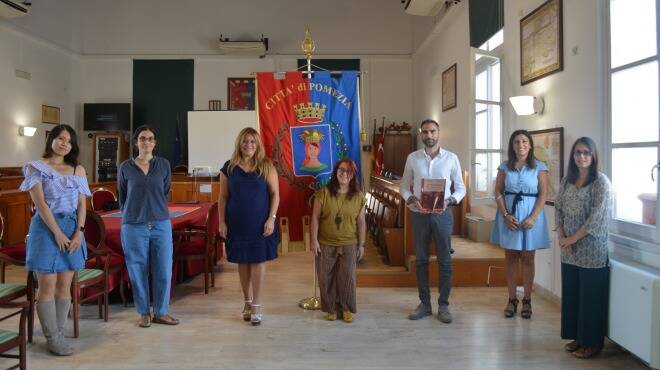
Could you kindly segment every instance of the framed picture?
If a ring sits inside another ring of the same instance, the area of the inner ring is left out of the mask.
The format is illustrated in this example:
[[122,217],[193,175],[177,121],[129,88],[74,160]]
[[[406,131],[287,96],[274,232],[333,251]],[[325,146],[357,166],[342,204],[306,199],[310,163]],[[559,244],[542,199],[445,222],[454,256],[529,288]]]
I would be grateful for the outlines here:
[[562,179],[564,175],[564,162],[563,158],[564,148],[563,127],[556,128],[533,131],[529,131],[534,143],[534,153],[536,158],[546,164],[549,170],[548,176],[549,180],[548,189],[548,195],[545,203],[549,205],[554,205],[554,201]]
[[520,48],[521,70],[521,86],[559,71],[563,70],[563,41],[562,0],[548,0],[526,16],[520,20]]
[[455,63],[450,67],[442,73],[442,110],[443,112],[450,109],[457,107],[457,88],[456,84],[457,68],[457,64]]
[[42,105],[42,122],[44,123],[55,124],[60,124],[60,108],[58,107],[49,106],[45,105]]
[[227,86],[228,84],[228,110],[255,110],[255,78],[228,78]]

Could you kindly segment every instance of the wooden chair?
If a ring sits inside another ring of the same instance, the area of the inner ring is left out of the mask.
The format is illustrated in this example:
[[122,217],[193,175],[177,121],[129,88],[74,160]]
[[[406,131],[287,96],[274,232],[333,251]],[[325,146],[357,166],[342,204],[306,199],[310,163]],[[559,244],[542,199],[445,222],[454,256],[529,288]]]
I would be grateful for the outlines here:
[[188,166],[184,164],[178,164],[173,168],[172,173],[182,173],[187,174],[188,172]]
[[186,261],[197,260],[203,260],[204,272],[204,293],[208,295],[209,286],[215,287],[215,280],[213,270],[218,253],[220,240],[218,233],[219,226],[218,211],[218,203],[214,202],[207,212],[205,226],[201,227],[197,226],[192,226],[186,230],[175,230],[174,235],[176,239],[175,243],[174,258],[176,263],[178,262],[182,264]]
[[[105,236],[102,219],[93,211],[88,209],[85,224],[85,239],[97,241],[100,244],[94,245],[89,242],[86,245],[88,253],[94,260],[95,264],[94,268],[84,268],[76,272],[72,280],[71,292],[72,300],[72,312],[74,327],[74,336],[76,339],[79,335],[79,308],[80,304],[90,301],[96,297],[99,311],[99,318],[103,318],[105,322],[108,321],[108,295],[110,291],[110,274],[119,270],[111,270],[111,266],[112,252],[103,244]],[[81,291],[86,288],[94,288],[87,291],[91,293],[81,297]],[[101,235],[96,235],[97,231]]]
[[[19,364],[10,367],[7,369],[15,369],[19,368],[23,370],[27,369],[27,364],[26,353],[27,349],[25,329],[25,322],[28,311],[29,303],[24,301],[22,302],[12,302],[0,303],[0,308],[5,309],[20,309],[1,318],[0,321],[3,321],[17,315],[20,315],[18,332],[11,331],[0,329],[0,357],[19,359]],[[17,347],[19,351],[18,355],[5,353]]]
[[92,209],[95,211],[103,211],[105,205],[109,202],[117,202],[117,198],[113,192],[107,189],[103,188],[97,188],[92,194],[91,201]]
[[4,218],[0,212],[0,253],[1,253],[10,258],[5,261],[0,260],[0,283],[5,283],[5,269],[7,264],[15,264],[9,261],[16,261],[22,265],[24,265],[26,256],[26,246],[25,239],[23,243],[12,245],[4,245],[3,240],[4,235],[5,223]]
[[[109,276],[109,291],[111,292],[119,286],[121,300],[125,307],[127,300],[125,289],[127,280],[124,278],[127,274],[125,264],[125,258],[121,255],[108,248],[105,244],[105,225],[100,217],[96,212],[88,211],[85,226],[85,236],[86,242],[91,244],[97,249],[110,251]],[[100,268],[105,261],[106,256],[100,257],[102,263],[100,265],[97,258],[88,259],[85,264],[85,268]]]
[[[18,298],[25,296],[27,304],[28,322],[27,332],[28,336],[28,341],[32,342],[34,322],[34,308],[35,301],[34,297],[35,287],[35,282],[33,274],[28,273],[26,284],[8,283],[0,283],[0,304],[11,303]],[[0,259],[12,264],[19,266],[23,266],[25,262],[15,261],[0,252]]]

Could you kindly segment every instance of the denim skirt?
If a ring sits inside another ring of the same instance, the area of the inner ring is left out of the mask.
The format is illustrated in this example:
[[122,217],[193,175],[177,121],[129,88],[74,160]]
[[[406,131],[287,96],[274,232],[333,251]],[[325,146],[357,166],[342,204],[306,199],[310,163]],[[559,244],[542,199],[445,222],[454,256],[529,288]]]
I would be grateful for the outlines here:
[[[60,251],[53,234],[37,212],[31,219],[26,245],[26,270],[35,272],[46,273],[54,273],[68,271],[76,271],[83,268],[87,257],[87,250],[85,241],[83,236],[79,248],[70,254],[68,251]],[[74,212],[70,214],[53,214],[56,222],[64,234],[70,237],[73,235],[77,225],[77,216]]]

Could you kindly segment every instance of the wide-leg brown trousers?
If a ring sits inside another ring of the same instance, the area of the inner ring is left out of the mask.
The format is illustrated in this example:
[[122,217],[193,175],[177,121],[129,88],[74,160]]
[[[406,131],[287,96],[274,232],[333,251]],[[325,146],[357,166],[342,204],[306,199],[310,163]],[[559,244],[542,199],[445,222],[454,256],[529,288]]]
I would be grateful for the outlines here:
[[356,279],[357,245],[347,246],[333,246],[321,245],[319,255],[316,261],[317,265],[317,272],[320,290],[321,306],[322,311],[327,312],[338,312],[349,311],[356,314]]

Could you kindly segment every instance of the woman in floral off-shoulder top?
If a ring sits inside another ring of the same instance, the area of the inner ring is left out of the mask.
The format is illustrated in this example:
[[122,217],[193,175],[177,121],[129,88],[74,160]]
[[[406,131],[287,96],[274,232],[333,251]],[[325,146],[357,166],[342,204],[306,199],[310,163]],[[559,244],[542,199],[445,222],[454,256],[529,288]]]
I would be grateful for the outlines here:
[[36,273],[39,287],[36,308],[47,343],[48,350],[55,355],[70,355],[74,352],[64,337],[63,332],[71,303],[70,288],[74,272],[83,268],[86,258],[86,246],[83,233],[86,214],[86,197],[91,196],[84,168],[77,163],[79,151],[76,132],[69,125],[58,125],[52,129],[48,137],[42,159],[27,163],[23,168],[25,178],[19,189],[23,191],[28,191],[36,207],[36,211],[30,223],[26,249],[26,270]]

